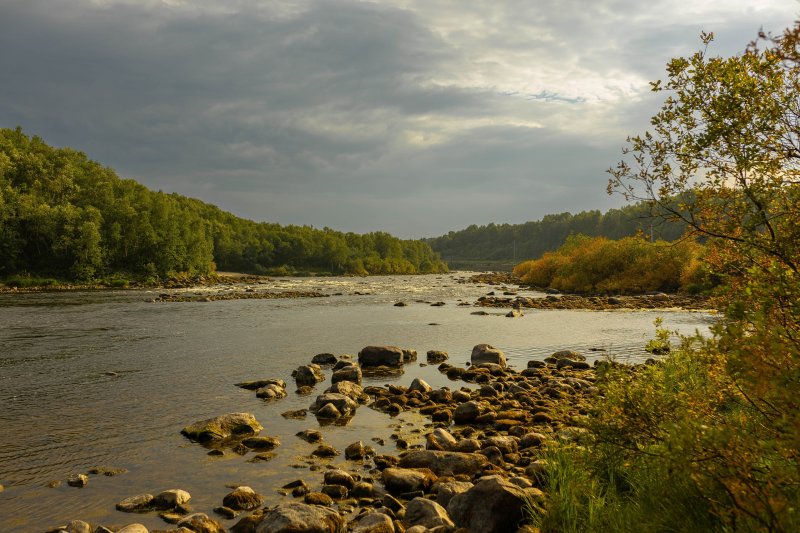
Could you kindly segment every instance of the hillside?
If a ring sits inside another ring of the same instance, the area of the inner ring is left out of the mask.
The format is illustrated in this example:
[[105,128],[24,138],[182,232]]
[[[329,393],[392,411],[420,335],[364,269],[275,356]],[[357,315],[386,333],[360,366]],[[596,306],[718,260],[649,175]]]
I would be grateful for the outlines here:
[[156,279],[183,273],[190,275],[209,274],[217,269],[258,274],[287,274],[308,271],[337,274],[381,274],[442,272],[448,269],[426,243],[416,240],[402,240],[382,232],[358,234],[301,226],[286,226],[243,219],[204,202],[176,194],[153,191],[134,181],[119,178],[113,170],[88,159],[85,154],[68,148],[53,148],[37,137],[29,137],[18,129],[0,129],[0,278],[23,274],[58,276],[78,280],[91,280],[121,273]]

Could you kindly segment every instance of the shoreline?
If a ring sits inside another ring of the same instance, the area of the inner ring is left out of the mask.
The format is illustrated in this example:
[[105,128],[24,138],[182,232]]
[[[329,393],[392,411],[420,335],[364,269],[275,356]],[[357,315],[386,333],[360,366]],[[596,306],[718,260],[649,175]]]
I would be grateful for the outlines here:
[[[452,381],[452,387],[432,388],[419,377],[410,383],[360,387],[362,374],[390,369],[372,365],[385,364],[395,369],[416,362],[416,352],[392,347],[366,347],[359,355],[359,363],[324,353],[298,368],[294,375],[300,394],[317,393],[316,400],[304,412],[284,412],[282,416],[316,417],[320,431],[309,429],[296,436],[320,445],[311,455],[315,465],[303,477],[275,489],[287,499],[272,507],[263,507],[264,497],[246,486],[235,487],[218,507],[197,512],[189,506],[190,494],[177,488],[158,495],[132,495],[116,505],[120,511],[157,514],[167,523],[193,531],[226,531],[220,519],[238,520],[228,531],[262,533],[285,530],[271,528],[270,522],[304,521],[321,531],[468,532],[535,532],[525,524],[527,506],[539,506],[546,500],[544,477],[548,447],[558,442],[578,440],[583,432],[582,419],[589,412],[596,387],[598,365],[591,367],[579,353],[564,350],[553,354],[544,361],[530,360],[522,371],[506,367],[504,354],[489,345],[477,345],[467,367],[452,366],[443,352],[428,351],[426,366],[433,366]],[[249,462],[269,461],[272,454],[280,453],[280,442],[262,433],[262,425],[249,413],[231,413],[188,425],[182,432],[195,445],[207,447],[210,455],[236,454],[250,456]],[[387,421],[400,412],[413,412],[425,418],[424,445],[409,445],[400,434],[392,435],[399,453],[377,455],[369,445],[370,435],[352,435],[356,440],[341,452],[324,443],[324,425],[347,423],[360,407],[386,413]],[[277,402],[287,396],[287,384],[281,377],[234,384],[255,392],[255,396]],[[120,529],[87,529],[128,533],[149,531],[134,521]],[[322,392],[322,367],[332,370],[331,385]],[[326,468],[330,459],[345,459],[346,467]],[[477,506],[489,506],[491,514],[471,512]],[[53,532],[80,531],[64,527],[47,530]],[[366,352],[376,355],[370,361]]]

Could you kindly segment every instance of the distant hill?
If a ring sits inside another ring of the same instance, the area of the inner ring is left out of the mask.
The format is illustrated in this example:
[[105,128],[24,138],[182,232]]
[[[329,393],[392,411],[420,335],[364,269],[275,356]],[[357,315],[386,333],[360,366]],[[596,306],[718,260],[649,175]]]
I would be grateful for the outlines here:
[[358,234],[301,226],[286,226],[243,219],[207,203],[180,195],[153,191],[132,180],[120,179],[113,170],[88,159],[85,154],[68,148],[53,148],[37,137],[29,137],[18,129],[0,129],[0,278],[23,274],[60,276],[78,280],[92,280],[119,273],[157,279],[183,273],[190,275],[208,274],[216,269],[259,274],[287,274],[307,271],[337,274],[381,274],[443,272],[448,268],[425,242],[417,240],[402,240],[382,232]]
[[452,231],[440,237],[424,240],[453,268],[468,268],[472,265],[486,267],[495,266],[502,269],[519,262],[540,257],[544,252],[555,250],[564,244],[568,236],[576,234],[607,237],[613,239],[634,235],[640,232],[657,239],[672,241],[681,237],[685,230],[685,225],[665,221],[652,213],[650,207],[644,204],[636,204],[602,213],[598,210],[584,211],[576,214],[566,213],[547,215],[540,220],[517,224],[491,224],[480,226],[472,225],[462,231]]

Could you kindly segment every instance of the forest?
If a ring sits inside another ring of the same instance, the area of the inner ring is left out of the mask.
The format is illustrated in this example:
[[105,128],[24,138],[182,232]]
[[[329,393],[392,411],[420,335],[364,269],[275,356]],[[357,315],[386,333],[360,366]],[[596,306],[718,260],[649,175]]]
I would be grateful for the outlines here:
[[686,224],[681,221],[664,220],[664,209],[642,202],[602,213],[598,210],[584,211],[576,214],[564,213],[546,215],[540,220],[517,224],[491,224],[480,226],[472,225],[463,230],[426,240],[428,244],[448,262],[470,261],[515,261],[538,258],[546,252],[555,250],[565,243],[569,235],[580,235],[618,239],[640,233],[654,240],[674,241],[682,236],[686,229]]
[[53,276],[63,279],[88,281],[117,276],[128,276],[153,281],[181,274],[191,276],[211,274],[217,270],[279,275],[313,273],[364,275],[446,272],[447,267],[425,242],[415,240],[402,240],[383,232],[359,234],[301,226],[286,226],[243,219],[204,202],[173,193],[155,192],[132,180],[119,178],[114,171],[91,160],[83,153],[72,149],[51,147],[38,137],[30,137],[18,129],[0,129],[0,279],[15,276]]

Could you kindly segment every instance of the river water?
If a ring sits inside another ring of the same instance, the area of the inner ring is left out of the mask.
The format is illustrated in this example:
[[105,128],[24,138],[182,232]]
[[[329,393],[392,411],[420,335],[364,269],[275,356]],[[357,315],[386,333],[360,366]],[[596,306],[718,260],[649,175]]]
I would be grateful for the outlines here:
[[[286,499],[275,488],[300,477],[313,487],[321,485],[322,473],[309,470],[309,454],[316,447],[294,436],[299,430],[318,429],[337,450],[360,439],[382,453],[398,453],[390,436],[397,432],[412,443],[422,442],[423,420],[409,412],[392,418],[363,406],[347,425],[321,427],[313,416],[300,420],[284,419],[279,413],[308,407],[330,382],[329,377],[309,396],[297,396],[290,372],[319,353],[355,354],[366,345],[389,344],[417,350],[420,358],[399,377],[365,378],[364,385],[407,384],[420,376],[432,385],[459,388],[464,382],[451,382],[433,366],[422,365],[427,350],[448,351],[451,364],[464,365],[474,344],[489,343],[505,351],[509,364],[521,370],[530,359],[542,359],[557,349],[574,349],[590,359],[608,356],[627,362],[647,358],[642,345],[653,335],[653,319],[663,316],[665,327],[685,333],[707,332],[713,318],[705,314],[676,311],[580,311],[528,310],[522,318],[506,318],[500,312],[487,316],[471,315],[475,308],[457,306],[462,301],[472,302],[496,287],[457,282],[466,276],[458,273],[452,275],[356,278],[291,278],[256,287],[280,290],[318,290],[329,298],[247,299],[205,302],[151,302],[161,291],[143,290],[0,294],[0,485],[0,532],[43,531],[76,518],[106,525],[140,522],[151,528],[168,527],[156,514],[128,515],[114,510],[116,501],[137,494],[181,487],[191,493],[193,509],[211,514],[231,486],[248,485],[266,496],[270,504]],[[261,434],[280,438],[273,461],[249,464],[247,457],[228,452],[224,457],[209,457],[205,448],[182,437],[179,429],[194,421],[240,410],[253,413],[265,428]],[[253,392],[234,387],[235,382],[275,377],[287,380],[289,397],[270,403],[257,399]],[[86,487],[47,487],[48,483],[100,466],[128,469],[128,473],[114,477],[92,476]],[[328,462],[353,470],[342,457]],[[219,518],[227,527],[236,522]],[[402,299],[407,307],[391,305]]]

